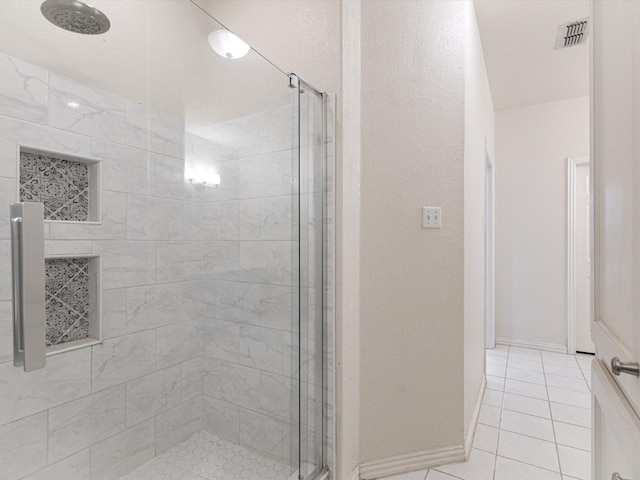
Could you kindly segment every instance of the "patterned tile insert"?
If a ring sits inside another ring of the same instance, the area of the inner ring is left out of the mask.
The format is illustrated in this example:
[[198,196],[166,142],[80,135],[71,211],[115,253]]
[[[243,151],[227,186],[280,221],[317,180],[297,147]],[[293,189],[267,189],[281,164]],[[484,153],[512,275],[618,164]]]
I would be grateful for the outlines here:
[[123,477],[119,480],[274,480],[288,480],[293,472],[292,468],[275,462],[247,449],[229,442],[209,433],[201,431],[134,471]]
[[20,151],[20,174],[19,191],[20,201],[44,203],[44,219],[52,220],[75,221],[89,221],[89,169],[86,163],[59,158],[49,155],[36,154]]
[[45,260],[45,304],[47,328],[46,333],[46,340],[47,346],[56,345],[89,337],[90,317],[89,293],[90,286],[88,258],[57,258]]

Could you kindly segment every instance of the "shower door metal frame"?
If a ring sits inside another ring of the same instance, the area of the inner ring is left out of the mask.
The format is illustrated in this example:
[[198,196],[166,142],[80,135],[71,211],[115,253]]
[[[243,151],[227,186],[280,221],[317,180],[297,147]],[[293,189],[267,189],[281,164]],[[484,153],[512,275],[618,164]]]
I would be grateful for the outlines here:
[[[315,88],[292,72],[289,76],[291,88],[297,88],[298,98],[298,171],[300,175],[302,162],[302,120],[310,121],[308,114],[304,119],[301,111],[302,97],[306,89],[319,97],[322,105],[320,162],[313,161],[311,175],[323,181],[315,183],[320,187],[313,190],[315,217],[321,224],[314,229],[313,239],[308,235],[308,223],[303,222],[300,187],[303,179],[299,179],[298,204],[298,236],[300,243],[304,237],[307,242],[314,241],[318,247],[314,258],[307,256],[306,260],[310,262],[319,260],[315,270],[317,290],[316,294],[314,336],[315,340],[314,351],[318,358],[314,365],[313,375],[315,379],[313,396],[316,400],[315,416],[316,434],[313,452],[315,468],[306,476],[302,475],[303,464],[307,457],[302,451],[303,424],[303,400],[307,404],[308,395],[303,395],[303,355],[307,354],[303,348],[302,337],[298,344],[299,378],[300,385],[298,402],[299,406],[298,432],[299,452],[298,479],[302,480],[318,478],[327,468],[326,461],[326,438],[327,420],[325,388],[327,383],[327,374],[325,358],[326,325],[325,308],[327,300],[326,226],[327,156],[327,108],[328,94]],[[299,332],[302,332],[303,306],[309,303],[302,297],[308,295],[308,285],[303,289],[301,274],[303,258],[299,247]],[[307,232],[303,235],[303,227]]]

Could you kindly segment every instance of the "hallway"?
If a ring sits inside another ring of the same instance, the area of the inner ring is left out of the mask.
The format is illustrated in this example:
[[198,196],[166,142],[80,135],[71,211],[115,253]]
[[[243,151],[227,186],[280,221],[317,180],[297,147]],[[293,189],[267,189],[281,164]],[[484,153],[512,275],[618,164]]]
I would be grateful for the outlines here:
[[590,434],[591,419],[590,370],[592,355],[568,355],[511,347],[498,346],[495,350],[487,350],[487,388],[484,395],[470,460],[463,463],[442,466],[434,469],[391,477],[387,480],[584,480],[590,480],[591,455],[590,450],[591,441]]

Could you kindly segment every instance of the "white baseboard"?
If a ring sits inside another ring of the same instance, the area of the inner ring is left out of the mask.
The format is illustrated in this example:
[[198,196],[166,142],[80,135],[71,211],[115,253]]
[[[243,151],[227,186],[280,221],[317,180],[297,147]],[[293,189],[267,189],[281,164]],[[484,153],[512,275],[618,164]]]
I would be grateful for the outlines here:
[[356,465],[353,470],[349,478],[349,480],[359,480],[361,479],[360,474],[359,466],[357,465]]
[[567,353],[567,346],[565,345],[531,341],[527,340],[515,339],[504,337],[496,337],[495,342],[497,344],[525,348],[540,350],[557,353]]
[[486,386],[486,377],[483,377],[474,408],[471,421],[468,429],[464,444],[459,446],[430,450],[362,463],[359,469],[359,476],[352,475],[349,480],[364,480],[375,479],[422,470],[450,463],[465,461],[469,457],[471,450],[483,397]]
[[360,477],[364,480],[376,479],[384,477],[417,471],[445,464],[464,461],[466,457],[465,446],[461,444],[458,446],[431,450],[398,456],[364,463],[360,465]]
[[[318,479],[319,480],[329,480],[330,478],[330,472],[327,470],[325,470]],[[355,479],[358,480],[360,479]]]
[[470,424],[467,433],[464,446],[465,450],[465,456],[468,460],[473,444],[473,439],[474,439],[483,397],[486,387],[486,376],[483,376],[482,381],[476,401],[473,412]]

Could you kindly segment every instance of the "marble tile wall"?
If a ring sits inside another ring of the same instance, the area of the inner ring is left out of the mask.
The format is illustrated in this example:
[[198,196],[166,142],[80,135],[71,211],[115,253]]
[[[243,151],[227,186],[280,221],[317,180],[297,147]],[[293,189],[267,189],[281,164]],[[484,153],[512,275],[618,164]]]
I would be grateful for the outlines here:
[[[297,125],[293,125],[291,111],[283,107],[278,111],[246,117],[239,122],[228,122],[207,128],[206,136],[216,139],[230,138],[238,158],[224,157],[221,162],[222,182],[218,189],[205,191],[206,220],[218,227],[219,248],[211,268],[207,272],[214,294],[207,316],[200,318],[204,353],[204,427],[216,435],[295,466],[300,454],[298,450],[298,378],[305,378],[304,392],[310,393],[306,406],[308,431],[304,435],[302,448],[309,449],[309,458],[313,456],[315,434],[322,426],[315,424],[315,408],[324,398],[314,398],[314,385],[322,379],[314,377],[313,363],[307,360],[318,352],[313,351],[314,333],[303,324],[302,335],[307,337],[299,350],[299,287],[302,283],[308,322],[323,321],[316,316],[314,299],[318,293],[317,270],[312,258],[317,252],[312,235],[323,225],[315,217],[314,193],[324,184],[315,180],[310,169],[298,169],[298,150],[291,148],[297,141],[284,142],[287,137],[297,136]],[[311,164],[321,158],[322,148],[314,127],[305,141],[303,156]],[[186,140],[194,156],[205,156],[202,141]],[[333,211],[333,181],[327,181],[326,207]],[[328,389],[319,396],[326,398],[324,410],[332,412],[333,391]],[[298,208],[305,208],[301,229],[298,223]],[[333,331],[332,308],[325,329]],[[327,442],[332,442],[332,430],[324,428]],[[299,369],[299,351],[302,355],[303,375]],[[327,359],[332,361],[332,350],[327,350]],[[333,242],[326,241],[331,255]],[[303,249],[298,248],[298,239],[303,241]],[[299,254],[304,262],[299,270]],[[309,113],[316,121],[319,116]],[[299,188],[303,195],[296,195]]]
[[[23,438],[34,451],[45,450],[40,462],[15,462],[6,480],[32,480],[65,473],[65,478],[115,479],[202,428],[292,466],[297,462],[298,290],[298,182],[295,116],[291,106],[233,121],[195,133],[185,133],[183,121],[0,54],[0,201],[16,201],[16,144],[102,160],[102,223],[98,225],[46,224],[46,251],[61,254],[99,254],[102,258],[103,344],[50,357],[46,369],[26,375],[11,365],[10,278],[0,278],[0,412],[0,446],[4,431],[32,430],[34,439],[44,436],[44,446]],[[222,177],[218,189],[185,180],[185,168],[211,169]],[[0,271],[8,271],[9,251],[7,216],[0,208]],[[92,425],[89,433],[79,425]]]
[[206,227],[193,227],[201,221],[205,190],[184,181],[184,123],[182,119],[150,110],[108,92],[100,91],[26,63],[0,54],[0,202],[5,205],[18,199],[17,145],[74,156],[99,159],[102,164],[101,224],[45,223],[45,252],[51,255],[101,254],[102,262],[103,343],[47,357],[47,368],[27,373],[12,365],[11,292],[10,288],[8,208],[0,208],[0,271],[5,272],[0,279],[0,459],[3,480],[116,479],[202,428],[202,343],[195,324],[205,314],[203,268],[195,275],[176,271],[157,261],[165,245],[174,242],[187,251],[201,251]]
[[[297,467],[297,390],[298,282],[298,162],[297,149],[293,149],[296,131],[290,106],[275,112],[261,114],[209,128],[207,136],[217,139],[231,138],[235,156],[228,151],[218,166],[221,177],[221,187],[205,190],[204,207],[206,222],[213,227],[206,242],[204,268],[211,296],[207,314],[198,321],[203,343],[204,428],[218,436],[257,451],[291,467],[292,471]],[[213,148],[198,139],[188,139],[187,143],[194,158],[200,158]],[[270,136],[256,143],[266,125],[270,125]],[[238,141],[245,137],[252,140]]]

